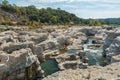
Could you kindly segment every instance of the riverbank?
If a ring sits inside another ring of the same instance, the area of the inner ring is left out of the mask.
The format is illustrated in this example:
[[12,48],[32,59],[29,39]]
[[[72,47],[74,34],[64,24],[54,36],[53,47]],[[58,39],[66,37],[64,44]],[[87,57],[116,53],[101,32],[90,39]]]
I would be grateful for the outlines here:
[[[49,27],[44,27],[40,29],[28,30],[26,30],[26,28],[13,27],[13,29],[2,31],[0,34],[0,71],[1,69],[0,76],[0,80],[17,80],[42,79],[48,76],[52,76],[53,72],[55,75],[59,73],[61,74],[67,71],[73,73],[80,70],[80,72],[84,74],[84,70],[86,70],[88,74],[89,73],[89,69],[95,71],[95,73],[93,73],[93,75],[97,73],[98,70],[100,74],[105,73],[106,77],[103,78],[108,79],[107,76],[107,70],[105,65],[112,66],[109,68],[113,69],[113,72],[117,74],[113,75],[114,76],[119,75],[119,73],[114,72],[115,70],[119,70],[116,62],[120,62],[119,54],[120,46],[119,41],[120,43],[120,29],[119,27],[115,28],[107,27],[92,27],[88,26],[84,27],[74,27],[62,28],[52,27],[54,28],[47,26]],[[115,64],[115,69],[114,69],[114,65],[111,65],[112,63]],[[78,79],[83,79],[78,76]],[[65,77],[67,78],[71,75],[69,75]],[[76,76],[75,80],[77,80],[77,76],[75,75]],[[101,71],[99,71],[99,66]],[[119,79],[119,76],[116,78]],[[94,79],[98,79],[98,76],[97,78]]]

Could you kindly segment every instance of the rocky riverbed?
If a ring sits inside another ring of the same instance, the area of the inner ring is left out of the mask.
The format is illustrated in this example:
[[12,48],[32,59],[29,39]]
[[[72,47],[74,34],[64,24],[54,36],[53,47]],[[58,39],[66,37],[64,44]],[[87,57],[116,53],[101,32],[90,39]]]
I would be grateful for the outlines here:
[[120,62],[116,63],[114,63],[105,67],[95,66],[91,66],[86,69],[79,69],[73,70],[71,69],[57,72],[43,79],[44,80],[119,80],[120,78],[120,71],[119,73],[120,69]]
[[119,80],[120,78],[120,68],[119,70],[120,64],[120,29],[119,27],[115,28],[107,27],[89,27],[91,26],[85,27],[72,27],[65,29],[64,28],[60,29],[59,28],[50,26],[52,27],[44,27],[41,29],[32,30],[28,30],[22,27],[12,27],[12,30],[2,31],[0,34],[0,80],[53,80],[104,80]]

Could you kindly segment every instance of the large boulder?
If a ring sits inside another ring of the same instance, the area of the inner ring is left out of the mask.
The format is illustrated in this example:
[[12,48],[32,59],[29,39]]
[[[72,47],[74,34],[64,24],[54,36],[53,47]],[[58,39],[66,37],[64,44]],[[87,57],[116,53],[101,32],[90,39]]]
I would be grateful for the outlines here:
[[58,37],[57,40],[58,44],[59,43],[61,48],[62,48],[71,44],[72,44],[73,39],[71,37],[65,36],[67,37]]
[[98,44],[103,44],[104,43],[104,39],[108,36],[107,35],[105,32],[101,31],[99,32],[96,34],[95,34],[93,43]]
[[47,41],[42,42],[36,45],[39,46],[43,49],[43,51],[47,50],[58,49],[59,47],[59,43],[58,45],[57,40],[45,40]]
[[118,38],[115,38],[108,48],[107,47],[106,54],[112,56],[120,54],[120,36],[116,37]]
[[99,27],[93,27],[95,28],[91,27],[84,27],[86,28],[81,28],[81,30],[80,31],[84,33],[88,36],[93,36],[97,33],[99,29],[102,29]]
[[116,37],[120,36],[120,29],[118,28],[116,28],[116,29],[108,31],[107,34],[107,36],[104,41],[104,49],[108,48],[114,40]]
[[[37,58],[32,52],[30,48],[25,48],[27,49],[21,49],[17,51],[14,51],[10,54],[4,53],[6,52],[1,52],[0,57],[0,62],[1,60],[0,65],[0,69],[3,69],[0,71],[1,77],[0,75],[0,80],[4,80],[6,78],[10,80],[20,79],[21,80],[26,77],[26,75],[28,75],[27,78],[28,76],[27,80],[28,79],[32,76],[34,76],[31,72],[35,73],[35,72],[39,72],[39,73],[41,72],[40,63],[39,63]],[[31,73],[25,72],[27,71],[26,69],[30,70],[33,66],[36,66],[36,70],[35,68],[34,71],[30,71],[30,72]]]
[[[116,62],[111,60],[113,57],[114,56],[120,55],[120,36],[116,38],[115,38],[108,48],[106,49],[106,53],[107,63]],[[114,60],[114,59],[113,58],[113,60]]]
[[80,54],[63,54],[59,55],[55,58],[58,63],[58,65],[60,69],[61,70],[70,69],[74,69],[83,68],[81,69],[86,68],[87,68],[88,64],[87,66],[87,63],[83,63],[81,59],[80,58]]
[[8,43],[2,44],[1,46],[2,50],[7,52],[10,53],[13,51],[18,50],[25,48],[28,48],[34,44],[31,42],[29,42],[25,43],[27,42],[21,43],[14,43],[10,42]]
[[48,34],[46,33],[38,33],[34,35],[32,35],[30,36],[30,40],[34,42],[35,44],[39,44],[39,43],[48,39]]
[[37,45],[34,45],[30,47],[34,55],[36,55],[39,61],[42,62],[44,61],[44,58],[42,54],[43,52],[43,48],[42,47]]

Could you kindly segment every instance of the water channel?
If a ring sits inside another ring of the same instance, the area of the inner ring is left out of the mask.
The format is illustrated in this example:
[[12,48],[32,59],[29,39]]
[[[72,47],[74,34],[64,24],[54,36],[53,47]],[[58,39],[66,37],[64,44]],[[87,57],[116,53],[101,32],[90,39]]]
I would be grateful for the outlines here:
[[[88,64],[89,66],[96,65],[103,66],[104,64],[104,60],[105,60],[102,55],[103,53],[103,47],[100,47],[96,49],[92,49],[87,46],[89,46],[95,44],[93,43],[94,39],[95,38],[89,37],[91,38],[88,38],[87,44],[86,42],[83,46],[85,53],[86,51],[86,56],[89,60],[88,59]],[[55,59],[50,59],[46,61],[41,64],[41,66],[44,71],[45,76],[51,75],[51,74],[56,72],[59,71],[58,64]],[[70,54],[74,54],[78,51],[76,50],[63,50],[65,49],[61,50],[60,54],[61,53],[62,54],[66,53]]]

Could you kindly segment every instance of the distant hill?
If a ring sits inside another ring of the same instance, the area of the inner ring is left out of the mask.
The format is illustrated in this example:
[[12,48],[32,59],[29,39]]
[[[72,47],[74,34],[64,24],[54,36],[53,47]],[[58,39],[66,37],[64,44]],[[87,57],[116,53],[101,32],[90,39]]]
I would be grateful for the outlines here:
[[20,7],[14,4],[13,5],[9,4],[10,3],[6,0],[3,0],[1,4],[0,5],[0,24],[5,25],[15,25],[13,24],[22,25],[31,26],[48,25],[84,25],[95,26],[99,26],[103,24],[118,24],[119,26],[120,22],[120,18],[116,18],[102,19],[86,19],[80,18],[73,14],[65,11],[66,10],[61,10],[59,7],[58,9],[46,8],[38,9],[33,5],[28,6],[24,7]]
[[80,22],[80,20],[76,15],[72,14],[60,9],[61,8],[55,9],[50,8],[44,9],[45,8],[39,9],[38,9],[33,5],[25,7],[19,7],[15,5],[12,5],[7,2],[5,1],[7,0],[4,0],[2,4],[0,4],[0,24],[10,24],[11,22],[15,22],[15,21],[20,25],[30,25],[34,24],[32,25],[45,24],[79,24]]
[[104,24],[113,25],[120,25],[120,18],[109,18],[105,19],[98,19],[102,21],[103,21]]

